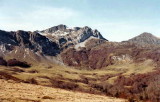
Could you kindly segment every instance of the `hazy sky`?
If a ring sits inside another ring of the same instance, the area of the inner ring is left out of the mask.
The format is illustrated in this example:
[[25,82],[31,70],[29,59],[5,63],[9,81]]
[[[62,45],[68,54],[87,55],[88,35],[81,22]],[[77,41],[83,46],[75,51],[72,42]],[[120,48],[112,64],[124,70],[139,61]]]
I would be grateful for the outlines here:
[[111,41],[120,41],[129,39],[144,32],[149,32],[157,36],[160,36],[160,0],[0,0],[0,29],[9,31],[12,30],[31,30],[31,31],[44,29],[60,24],[64,24],[70,27],[78,26],[82,27],[84,26],[88,26],[94,29],[98,29],[104,37]]

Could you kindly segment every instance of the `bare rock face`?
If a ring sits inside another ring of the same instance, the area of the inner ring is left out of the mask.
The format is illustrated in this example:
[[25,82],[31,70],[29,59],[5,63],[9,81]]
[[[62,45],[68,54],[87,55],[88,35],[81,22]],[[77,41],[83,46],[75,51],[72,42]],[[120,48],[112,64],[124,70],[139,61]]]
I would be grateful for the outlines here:
[[15,46],[18,46],[24,48],[29,48],[29,49],[34,51],[35,52],[39,51],[40,52],[44,54],[45,55],[55,56],[56,55],[59,53],[59,49],[58,45],[54,42],[53,41],[49,41],[49,39],[44,36],[41,35],[35,32],[28,32],[24,31],[10,32],[0,31],[0,43],[1,49],[0,49],[3,53],[4,52],[8,50],[13,50]]
[[15,58],[19,60],[20,61],[25,61],[32,64],[35,64],[39,62],[54,62],[52,57],[56,56],[60,53],[60,49],[58,44],[52,41],[51,41],[46,37],[36,32],[30,32],[24,31],[18,30],[20,31],[12,32],[0,31],[0,56],[1,56],[6,59],[10,59],[10,58],[14,59]]
[[[115,43],[117,42],[109,42],[104,38],[103,37],[98,30],[93,30],[89,27],[85,26],[86,27],[79,27],[69,28],[65,25],[58,25],[42,31],[29,32],[20,30],[15,32],[8,32],[0,30],[0,56],[4,57],[6,60],[6,56],[14,56],[11,58],[26,59],[32,62],[36,61],[38,62],[41,60],[47,61],[45,60],[49,59],[52,63],[53,61],[58,61],[61,63],[70,66],[84,67],[92,69],[102,68],[116,63],[119,61],[120,62],[125,62],[134,61],[136,62],[147,59],[151,59],[158,63],[160,59],[157,57],[160,55],[159,52],[160,39],[149,33],[144,33],[127,41],[123,42]],[[148,45],[156,45],[153,47],[148,47]],[[56,58],[58,58],[60,58],[57,60]],[[55,58],[55,59],[52,58],[55,57]],[[3,62],[3,60],[0,61]],[[27,60],[22,60],[25,61]]]
[[[77,45],[81,47],[89,47],[84,45],[86,45],[86,43],[90,46],[95,46],[104,41],[108,41],[106,39],[102,37],[102,36],[98,30],[93,30],[90,28],[86,26],[84,27],[79,27],[69,28],[65,25],[58,25],[42,31],[34,31],[36,32],[25,31],[19,30],[15,32],[13,31],[9,32],[0,30],[0,56],[4,57],[5,59],[8,55],[9,56],[12,58],[18,58],[18,60],[24,59],[22,60],[25,61],[30,60],[31,62],[38,61],[43,59],[44,60],[48,59],[53,61],[52,57],[55,56],[55,57],[61,53],[64,49],[71,47],[77,47]],[[88,42],[92,39],[93,40],[89,45]],[[91,43],[94,42],[94,44]],[[78,57],[78,52],[77,55]]]
[[57,25],[59,26],[55,26],[48,29],[41,31],[44,33],[52,34],[53,33],[59,30],[61,31],[65,31],[67,27],[66,25]]
[[103,37],[98,30],[93,30],[87,26],[83,27],[79,27],[69,28],[65,25],[58,25],[42,31],[37,31],[41,34],[46,36],[52,40],[56,41],[60,46],[61,47],[65,48],[69,46],[75,45],[77,44],[85,41],[91,37],[98,38],[98,39],[107,40],[104,38]]

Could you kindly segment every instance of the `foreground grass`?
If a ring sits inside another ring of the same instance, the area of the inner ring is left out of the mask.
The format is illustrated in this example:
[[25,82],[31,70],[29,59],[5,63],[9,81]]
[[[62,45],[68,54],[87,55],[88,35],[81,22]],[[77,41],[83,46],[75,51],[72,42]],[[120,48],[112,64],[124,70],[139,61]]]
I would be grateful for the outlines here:
[[78,92],[68,91],[62,89],[46,87],[37,85],[26,84],[24,83],[17,83],[13,81],[7,81],[0,79],[0,85],[1,83],[0,90],[0,102],[125,102],[125,100],[121,99],[115,99],[117,98],[103,96],[90,94]]

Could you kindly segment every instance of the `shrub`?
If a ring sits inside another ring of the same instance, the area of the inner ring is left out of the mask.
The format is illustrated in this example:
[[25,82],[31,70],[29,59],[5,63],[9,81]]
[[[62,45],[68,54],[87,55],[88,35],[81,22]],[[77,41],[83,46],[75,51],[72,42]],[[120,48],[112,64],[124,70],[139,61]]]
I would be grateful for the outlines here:
[[2,58],[4,57],[0,57],[0,65],[2,65],[7,66],[7,62]]
[[8,59],[7,65],[10,66],[18,66],[26,68],[30,67],[30,65],[26,62],[22,62],[15,59],[10,59],[9,61]]
[[76,83],[72,82],[68,82],[60,81],[52,79],[50,81],[54,87],[62,88],[62,89],[75,90],[79,87]]
[[[119,75],[116,80],[115,80],[113,84],[110,84],[106,82],[105,83],[103,79],[101,83],[88,83],[91,87],[100,91],[106,94],[114,97],[125,98],[129,100],[129,102],[144,101],[156,102],[160,102],[160,70],[156,70],[156,71],[143,74],[131,74],[130,77],[126,77],[122,75]],[[102,79],[105,77],[101,77]],[[108,78],[107,76],[106,80]]]

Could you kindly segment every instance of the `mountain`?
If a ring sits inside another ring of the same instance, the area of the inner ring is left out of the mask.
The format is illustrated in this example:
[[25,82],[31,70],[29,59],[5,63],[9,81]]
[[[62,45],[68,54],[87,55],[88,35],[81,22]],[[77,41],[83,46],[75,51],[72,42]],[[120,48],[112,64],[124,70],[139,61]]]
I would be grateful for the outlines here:
[[[70,66],[82,67],[93,69],[102,68],[111,65],[115,63],[120,59],[126,60],[134,60],[136,61],[141,59],[137,58],[137,54],[140,54],[143,58],[144,56],[145,55],[141,54],[140,53],[141,49],[141,45],[149,49],[148,45],[156,45],[156,46],[160,44],[160,39],[149,33],[143,33],[136,37],[124,42],[110,42],[103,37],[98,30],[93,30],[87,26],[83,27],[79,27],[69,28],[65,25],[59,25],[46,29],[46,30],[30,32],[31,31],[24,31],[20,30],[15,32],[8,32],[0,30],[0,56],[5,58],[3,59],[9,59],[14,58],[31,63],[37,63],[41,62],[50,63],[57,63],[64,64]],[[154,57],[153,56],[153,55],[159,51],[154,47],[149,47],[152,49],[147,54],[150,59],[152,55],[152,58],[152,59],[156,60],[158,58]],[[129,51],[125,49],[129,49],[130,47],[130,51]],[[135,53],[135,49],[137,49],[137,52]],[[155,49],[154,51],[152,50]],[[116,62],[115,60],[116,57]]]
[[49,62],[53,63],[58,61],[58,63],[63,63],[61,60],[61,56],[58,55],[65,49],[69,47],[86,47],[84,46],[79,46],[82,45],[86,45],[84,44],[92,39],[99,40],[99,43],[103,41],[100,40],[106,41],[108,41],[104,38],[103,38],[101,34],[96,30],[92,30],[91,28],[87,27],[79,28],[81,27],[74,27],[73,29],[69,28],[68,29],[66,25],[60,25],[41,31],[34,31],[34,32],[18,30],[19,31],[13,31],[9,32],[0,30],[0,56],[6,58],[4,59],[9,59],[14,58],[32,63],[39,62]]
[[66,48],[70,46],[78,44],[83,42],[90,38],[94,38],[108,41],[101,35],[101,33],[97,30],[93,30],[89,27],[87,26],[83,27],[79,27],[69,28],[65,25],[57,25],[59,26],[55,26],[45,30],[39,31],[38,31],[41,35],[45,35],[46,36],[52,40],[57,42],[57,43],[61,46],[59,47]]
[[11,51],[14,46],[18,46],[23,48],[27,48],[36,52],[38,51],[44,54],[49,55],[55,55],[59,53],[59,49],[57,44],[51,41],[49,41],[49,39],[44,36],[41,35],[35,32],[31,32],[21,31],[20,30],[16,32],[10,32],[0,31],[0,42],[1,46],[4,46],[9,49],[10,49]]
[[60,53],[60,49],[58,45],[58,44],[54,43],[56,42],[51,41],[46,37],[36,32],[32,32],[22,31],[21,30],[14,32],[10,32],[2,31],[1,29],[0,34],[0,56],[7,58],[5,59],[11,58],[15,58],[21,60],[32,62],[37,62],[41,60],[41,59],[45,59],[44,56],[55,56]]
[[[159,65],[160,55],[160,46],[159,48],[160,43],[160,39],[149,33],[142,33],[142,34],[127,41],[121,42],[106,42],[100,43],[95,46],[89,47],[90,48],[86,47],[84,49],[78,50],[74,48],[71,48],[61,53],[62,59],[65,64],[69,66],[75,66],[79,68],[95,69],[99,69],[112,65],[119,63],[123,64],[124,63],[128,63],[135,62],[133,63],[141,62],[146,61],[144,60],[150,59],[154,61],[155,63]],[[90,45],[94,45],[93,40],[90,44]],[[89,45],[89,43],[87,43],[85,44]],[[94,42],[96,41],[95,39]]]
[[[121,57],[125,56],[131,60],[136,57],[134,54],[134,47],[140,47],[136,50],[139,50],[143,44],[144,47],[150,45],[156,45],[160,44],[160,39],[149,33],[143,33],[138,36],[133,38],[129,40],[124,43],[118,42],[109,42],[102,36],[98,30],[93,30],[87,26],[83,27],[79,27],[69,28],[65,25],[59,25],[46,29],[46,30],[30,32],[31,31],[24,31],[20,30],[15,32],[8,32],[0,30],[0,56],[5,58],[3,59],[9,59],[14,58],[31,63],[35,62],[37,63],[41,62],[50,63],[57,63],[64,64],[70,66],[84,67],[93,69],[102,68],[110,65],[116,63],[113,59],[113,57],[118,55],[120,60],[121,59],[125,59]],[[152,53],[147,54],[149,55],[154,55],[152,50]],[[128,48],[131,48],[131,51],[127,51]],[[156,49],[153,46],[152,49]],[[155,53],[159,51],[154,51]],[[155,59],[157,58],[153,58],[151,59]]]
[[[65,25],[58,25],[45,30],[32,32],[19,30],[20,31],[13,31],[9,32],[0,30],[0,78],[7,80],[14,80],[18,82],[28,83],[41,85],[49,87],[56,87],[65,89],[69,90],[80,91],[95,94],[103,94],[108,95],[113,97],[126,98],[131,102],[138,102],[142,101],[155,102],[159,102],[159,94],[160,90],[159,86],[160,68],[160,51],[159,40],[160,39],[149,33],[144,33],[127,41],[123,42],[111,42],[102,37],[99,31],[90,29],[89,27],[81,27],[69,28]],[[50,98],[49,96],[44,98]]]
[[145,32],[141,34],[140,35],[133,38],[127,41],[129,42],[137,44],[141,44],[142,45],[146,44],[159,45],[160,43],[160,39],[159,38],[155,36],[150,33]]

